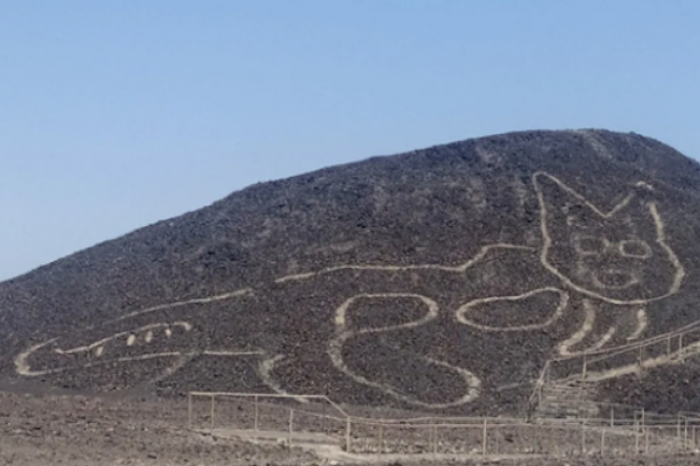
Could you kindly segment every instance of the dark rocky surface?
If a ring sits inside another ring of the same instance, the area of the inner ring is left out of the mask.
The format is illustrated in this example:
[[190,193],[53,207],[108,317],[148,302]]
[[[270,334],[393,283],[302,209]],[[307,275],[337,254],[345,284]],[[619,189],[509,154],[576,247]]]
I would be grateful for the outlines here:
[[[254,185],[202,209],[155,224],[64,258],[0,285],[0,373],[5,380],[86,391],[138,390],[167,395],[194,389],[326,394],[340,402],[435,410],[439,412],[499,414],[521,412],[547,359],[595,348],[605,349],[670,332],[699,320],[700,247],[696,244],[700,223],[700,165],[666,145],[643,136],[602,131],[532,131],[481,138],[325,169],[288,179]],[[611,375],[600,397],[617,401],[630,385]],[[673,408],[654,394],[657,384],[636,385],[642,393],[634,402]],[[656,371],[658,381],[677,375],[678,366],[661,365]],[[688,407],[692,391],[678,390],[678,407]],[[608,371],[630,363],[623,359],[609,363]]]

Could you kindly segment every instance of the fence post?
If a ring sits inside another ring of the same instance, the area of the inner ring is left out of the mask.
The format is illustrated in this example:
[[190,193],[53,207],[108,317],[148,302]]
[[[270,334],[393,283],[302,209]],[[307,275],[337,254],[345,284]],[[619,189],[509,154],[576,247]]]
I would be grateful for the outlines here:
[[379,453],[380,455],[383,454],[383,424],[380,423],[379,426]]
[[685,417],[684,426],[684,447],[686,450],[689,449],[688,442],[688,419],[689,418]]
[[482,441],[482,454],[485,456],[487,453],[487,419],[485,416],[483,420]]
[[438,450],[438,443],[437,426],[433,424],[432,428],[433,436],[433,454],[437,456]]
[[291,450],[292,445],[293,427],[294,414],[294,410],[295,409],[291,408],[289,414],[289,418],[288,439],[288,446]]
[[211,406],[210,415],[211,429],[213,430],[215,426],[215,396],[211,394]]
[[322,420],[322,431],[324,434],[328,433],[329,429],[328,428],[328,424],[327,405],[327,401],[324,400],[323,406],[323,410],[322,415],[323,415]]
[[544,387],[549,384],[551,375],[551,368],[550,363],[549,361],[545,364],[544,373],[542,379],[542,383],[538,387],[538,407],[542,403]]
[[614,427],[614,405],[611,405],[610,418],[610,427]]
[[586,443],[586,436],[585,423],[585,419],[584,421],[581,425],[581,454],[585,456],[586,451],[585,447]]
[[[255,395],[254,400],[254,431],[258,433],[259,427],[259,399],[258,395]],[[256,441],[257,439],[257,433],[256,435]]]
[[601,428],[601,441],[600,452],[601,456],[604,456],[605,450],[605,428]]
[[349,454],[351,447],[351,418],[348,416],[346,420],[346,450]]
[[685,358],[684,358],[682,349],[683,347],[683,334],[681,333],[678,338],[678,352],[679,358],[683,364],[685,362]]
[[638,454],[640,451],[640,447],[639,442],[640,444],[640,437],[639,439],[640,433],[640,425],[639,420],[635,419],[635,454]]
[[428,448],[430,452],[434,452],[434,442],[435,442],[433,433],[434,429],[433,427],[434,423],[434,421],[432,417],[430,417],[428,421]]
[[192,425],[193,407],[192,393],[188,391],[188,429],[190,430],[192,429]]
[[494,454],[498,455],[499,453],[499,436],[500,438],[498,423],[496,423],[495,426],[494,431],[495,429],[494,439],[495,443],[494,448]]
[[585,382],[587,375],[587,355],[584,351],[583,358],[583,364],[581,376],[581,383],[579,389],[579,400],[583,399]]
[[649,429],[645,427],[645,448],[644,452],[647,453],[649,450]]

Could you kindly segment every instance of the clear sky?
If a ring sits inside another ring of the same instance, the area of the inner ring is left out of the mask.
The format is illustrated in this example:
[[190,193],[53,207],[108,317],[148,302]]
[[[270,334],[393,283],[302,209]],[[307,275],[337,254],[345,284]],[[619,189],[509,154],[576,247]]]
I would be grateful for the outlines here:
[[700,1],[694,0],[471,0],[187,0],[0,0],[0,281],[139,227],[204,206],[254,182],[286,177],[330,165],[512,130],[594,127],[641,133],[659,139],[696,158],[700,157]]

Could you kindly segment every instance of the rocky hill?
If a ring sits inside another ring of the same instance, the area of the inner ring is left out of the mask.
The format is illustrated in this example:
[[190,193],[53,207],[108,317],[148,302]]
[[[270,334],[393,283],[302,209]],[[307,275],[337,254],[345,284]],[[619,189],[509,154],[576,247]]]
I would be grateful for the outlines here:
[[[500,413],[521,410],[547,360],[609,349],[666,334],[700,319],[700,247],[696,246],[700,223],[700,165],[660,142],[635,134],[586,130],[521,132],[481,138],[329,168],[283,180],[253,185],[202,209],[158,223],[51,263],[0,285],[0,376],[7,381],[82,390],[152,389],[161,394],[182,393],[191,389],[328,395],[339,402],[436,410],[440,412]],[[601,374],[611,397],[636,381],[618,379],[614,360]],[[663,390],[663,375],[657,384],[641,383],[637,390]]]

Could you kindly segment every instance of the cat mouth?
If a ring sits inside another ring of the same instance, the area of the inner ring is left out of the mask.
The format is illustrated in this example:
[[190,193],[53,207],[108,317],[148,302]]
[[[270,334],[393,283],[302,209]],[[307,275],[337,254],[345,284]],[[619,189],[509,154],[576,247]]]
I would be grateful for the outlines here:
[[633,273],[611,269],[598,272],[594,272],[591,274],[593,282],[596,287],[603,289],[624,289],[639,283],[638,277]]

